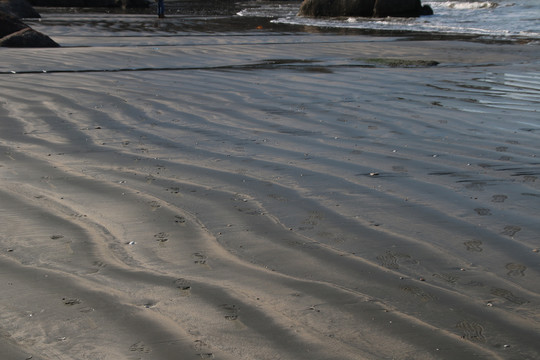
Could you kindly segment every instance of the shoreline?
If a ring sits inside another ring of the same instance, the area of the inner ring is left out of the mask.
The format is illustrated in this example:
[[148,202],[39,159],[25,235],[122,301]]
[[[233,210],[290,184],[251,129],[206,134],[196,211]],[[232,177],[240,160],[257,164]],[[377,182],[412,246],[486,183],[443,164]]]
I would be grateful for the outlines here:
[[[341,27],[333,27],[298,25],[274,22],[275,18],[252,16],[238,16],[237,13],[242,10],[242,6],[237,8],[231,4],[220,7],[213,6],[210,10],[199,1],[187,2],[169,3],[170,11],[164,19],[157,19],[154,9],[86,8],[69,8],[35,7],[38,12],[44,14],[44,21],[48,16],[60,14],[70,16],[79,15],[83,16],[96,15],[114,18],[124,16],[132,17],[136,16],[147,17],[155,20],[156,24],[165,23],[171,33],[184,31],[187,27],[189,32],[222,33],[227,31],[236,32],[266,32],[291,33],[295,34],[312,33],[382,37],[398,37],[405,40],[450,41],[468,41],[491,44],[537,44],[540,39],[523,36],[511,36],[505,37],[480,34],[463,34],[448,32],[432,32],[380,29],[360,29]],[[164,26],[159,26],[160,30],[164,30]],[[182,22],[175,24],[175,19]],[[190,24],[189,18],[193,20],[193,24]]]

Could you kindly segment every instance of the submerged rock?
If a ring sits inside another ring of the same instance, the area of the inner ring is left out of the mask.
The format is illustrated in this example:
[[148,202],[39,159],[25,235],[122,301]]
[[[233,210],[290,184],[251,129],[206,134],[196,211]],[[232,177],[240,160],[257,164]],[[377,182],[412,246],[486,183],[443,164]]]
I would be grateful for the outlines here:
[[386,17],[390,16],[397,17],[417,17],[423,15],[433,15],[432,9],[426,5],[422,6],[420,0],[304,0],[297,15],[311,17],[334,17],[347,16],[370,17]]
[[18,18],[41,18],[40,14],[30,5],[30,3],[25,0],[0,0],[0,12],[12,15]]

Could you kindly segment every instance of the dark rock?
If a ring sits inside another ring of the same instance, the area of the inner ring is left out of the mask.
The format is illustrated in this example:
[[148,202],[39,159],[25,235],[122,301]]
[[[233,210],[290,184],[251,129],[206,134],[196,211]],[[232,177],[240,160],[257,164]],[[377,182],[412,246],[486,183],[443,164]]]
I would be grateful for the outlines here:
[[40,14],[30,5],[30,3],[25,0],[0,0],[0,11],[5,13],[10,14],[18,18],[40,18]]
[[0,46],[9,47],[58,47],[60,46],[49,37],[28,27],[23,29],[11,34],[4,37],[0,39]]
[[434,15],[433,9],[428,5],[423,5],[420,12],[420,16],[427,16]]
[[33,6],[48,7],[117,7],[117,0],[29,0]]
[[423,15],[432,15],[433,11],[428,5],[422,6],[420,0],[304,0],[297,15],[311,17],[334,17],[349,16],[372,17],[386,17],[390,16],[397,17],[415,17]]
[[0,11],[0,38],[8,35],[28,27],[27,25],[14,16],[10,14],[4,13]]
[[[59,45],[47,36],[30,28],[29,26],[24,23],[10,12],[4,12],[0,9],[0,47],[58,47]],[[8,1],[1,1],[1,4],[17,3],[17,0],[10,0]],[[30,13],[19,12],[20,16],[28,17]],[[18,11],[26,7],[22,4],[21,7]],[[18,2],[23,4],[23,0]]]
[[350,16],[368,17],[372,16],[374,4],[376,0],[304,0],[301,5],[298,15],[312,17],[327,17]]
[[153,1],[145,0],[119,0],[120,5],[121,3],[122,8],[148,8]]
[[104,7],[111,8],[115,7],[130,8],[149,8],[151,1],[149,0],[29,0],[31,4],[35,6],[48,7]]
[[397,17],[416,17],[421,15],[422,11],[422,6],[420,0],[376,0],[373,10],[373,17],[386,17],[390,16]]

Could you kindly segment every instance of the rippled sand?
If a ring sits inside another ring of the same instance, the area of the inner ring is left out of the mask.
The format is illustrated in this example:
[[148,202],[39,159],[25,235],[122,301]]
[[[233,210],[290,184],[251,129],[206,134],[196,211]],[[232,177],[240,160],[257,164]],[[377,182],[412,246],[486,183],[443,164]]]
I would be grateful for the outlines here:
[[159,32],[149,36],[118,31],[112,38],[92,20],[72,30],[46,19],[37,27],[65,46],[59,49],[0,50],[0,286],[0,351],[5,359],[169,359],[532,359],[540,356],[540,253],[540,120],[539,45],[509,45],[446,41],[405,41],[392,38],[257,30],[231,33]]

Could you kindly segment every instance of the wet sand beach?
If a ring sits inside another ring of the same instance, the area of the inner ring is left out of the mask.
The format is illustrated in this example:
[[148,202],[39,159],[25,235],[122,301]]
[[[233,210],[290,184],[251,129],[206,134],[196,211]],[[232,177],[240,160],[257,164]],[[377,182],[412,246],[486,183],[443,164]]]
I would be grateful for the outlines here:
[[[540,77],[539,44],[423,39],[402,35],[375,36],[272,25],[251,20],[242,30],[214,31],[225,19],[170,16],[160,23],[150,15],[50,14],[30,25],[54,38],[61,49],[0,49],[0,349],[3,359],[510,359],[540,358]],[[216,27],[204,33],[205,21]],[[132,30],[148,23],[147,32]]]

